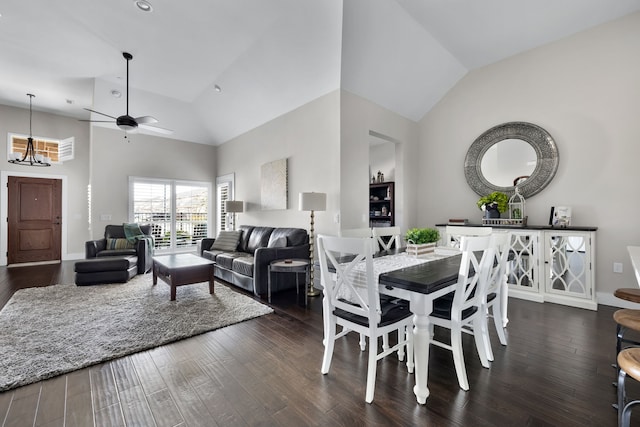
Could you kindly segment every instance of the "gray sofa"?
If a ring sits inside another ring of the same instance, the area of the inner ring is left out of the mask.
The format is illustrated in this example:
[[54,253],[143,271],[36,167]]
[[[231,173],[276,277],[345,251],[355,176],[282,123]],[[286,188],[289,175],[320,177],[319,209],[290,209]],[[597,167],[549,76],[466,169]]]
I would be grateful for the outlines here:
[[[215,277],[254,293],[257,297],[267,295],[268,287],[267,267],[271,261],[279,259],[309,259],[309,238],[306,230],[298,228],[279,228],[242,225],[237,228],[241,233],[237,247],[233,251],[217,250],[210,249],[216,240],[212,238],[206,238],[201,241],[200,256],[216,261],[215,272]],[[272,279],[272,293],[295,287],[295,274],[273,274]]]

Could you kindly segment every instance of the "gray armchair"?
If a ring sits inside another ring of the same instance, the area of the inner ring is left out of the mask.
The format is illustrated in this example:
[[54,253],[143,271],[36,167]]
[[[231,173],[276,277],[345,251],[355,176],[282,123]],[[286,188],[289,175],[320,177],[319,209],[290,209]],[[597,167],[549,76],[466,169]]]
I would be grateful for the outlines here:
[[[143,239],[136,242],[133,248],[120,248],[120,242],[114,239],[126,239],[123,225],[107,225],[105,228],[105,237],[101,239],[88,241],[85,244],[85,258],[87,259],[114,256],[118,257],[137,256],[137,270],[139,275],[151,271],[153,261],[151,256],[153,248],[147,248],[147,241]],[[140,228],[145,235],[151,236],[151,225],[140,225]]]

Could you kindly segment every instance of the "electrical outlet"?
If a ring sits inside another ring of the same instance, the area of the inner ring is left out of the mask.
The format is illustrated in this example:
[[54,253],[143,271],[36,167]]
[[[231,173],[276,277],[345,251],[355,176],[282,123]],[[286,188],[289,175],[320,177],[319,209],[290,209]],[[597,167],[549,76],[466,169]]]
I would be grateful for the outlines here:
[[614,262],[613,265],[613,272],[616,273],[623,273],[623,264],[620,262]]

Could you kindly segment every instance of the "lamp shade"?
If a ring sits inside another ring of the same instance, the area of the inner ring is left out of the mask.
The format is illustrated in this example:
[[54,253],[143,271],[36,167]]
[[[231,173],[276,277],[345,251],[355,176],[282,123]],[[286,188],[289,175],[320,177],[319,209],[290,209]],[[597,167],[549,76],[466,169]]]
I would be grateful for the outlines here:
[[299,210],[304,211],[322,211],[326,210],[326,193],[304,192],[299,194]]
[[234,213],[243,212],[244,210],[243,201],[231,201],[227,200],[225,203],[225,211],[228,213]]

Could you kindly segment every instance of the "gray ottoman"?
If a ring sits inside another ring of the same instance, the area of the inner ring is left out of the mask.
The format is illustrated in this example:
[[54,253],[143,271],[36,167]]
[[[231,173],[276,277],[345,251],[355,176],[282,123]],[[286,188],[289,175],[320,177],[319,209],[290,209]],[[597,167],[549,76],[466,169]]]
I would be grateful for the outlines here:
[[76,285],[91,285],[111,283],[125,283],[137,274],[137,256],[128,256],[126,257],[102,257],[78,261],[75,264],[75,281]]

